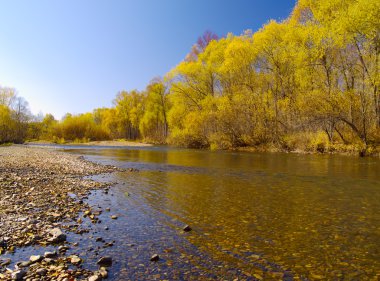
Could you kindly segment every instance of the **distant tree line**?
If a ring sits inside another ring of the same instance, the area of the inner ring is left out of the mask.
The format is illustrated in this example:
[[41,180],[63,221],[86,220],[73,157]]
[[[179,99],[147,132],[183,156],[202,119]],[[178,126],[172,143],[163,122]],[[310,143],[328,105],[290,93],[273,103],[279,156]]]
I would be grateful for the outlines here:
[[25,139],[27,135],[28,129],[28,123],[31,115],[29,111],[28,104],[22,97],[17,96],[15,90],[10,88],[4,88],[0,87],[0,144],[5,143],[22,143]]
[[[380,71],[380,2],[376,0],[299,0],[291,15],[282,22],[270,21],[254,34],[249,30],[238,36],[231,34],[219,39],[214,33],[207,32],[200,38],[183,61],[161,79],[153,79],[144,91],[122,91],[116,96],[113,107],[96,109],[92,112],[75,116],[68,114],[59,123],[49,114],[40,122],[29,123],[34,128],[28,131],[32,137],[59,140],[96,140],[122,138],[143,140],[155,143],[167,143],[190,147],[223,149],[247,146],[272,146],[287,150],[329,151],[347,148],[368,150],[380,143]],[[18,139],[23,139],[22,131],[25,120],[16,116],[18,111],[14,104],[1,107],[14,121]],[[14,136],[8,128],[6,135],[10,141]]]

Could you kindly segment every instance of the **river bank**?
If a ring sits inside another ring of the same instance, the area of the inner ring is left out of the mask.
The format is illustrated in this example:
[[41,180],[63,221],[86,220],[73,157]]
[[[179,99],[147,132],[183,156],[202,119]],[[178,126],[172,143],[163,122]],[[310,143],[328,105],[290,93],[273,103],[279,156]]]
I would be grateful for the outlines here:
[[[122,140],[106,140],[104,141],[96,141],[82,142],[84,143],[78,142],[74,142],[60,143],[60,145],[68,145],[68,146],[72,145],[79,146],[77,145],[86,146],[99,146],[120,147],[142,147],[153,146],[153,144],[132,141]],[[32,141],[24,143],[27,145],[55,145],[58,144],[50,141],[49,141]]]
[[[85,201],[89,192],[96,189],[101,189],[107,192],[111,184],[96,182],[83,177],[113,172],[119,169],[115,167],[98,165],[87,161],[80,157],[53,150],[19,146],[12,146],[8,147],[0,147],[0,280],[39,280],[43,275],[44,280],[71,280],[71,278],[86,279],[92,276],[93,280],[100,280],[102,275],[106,276],[106,271],[103,267],[101,272],[92,272],[80,267],[81,259],[75,255],[65,256],[65,251],[72,246],[66,240],[67,232],[81,233],[87,231],[82,225],[78,214],[82,212],[95,223],[99,222],[97,217],[103,210],[94,211]],[[14,269],[7,268],[8,264],[16,262],[8,259],[2,259],[1,254],[12,252],[21,247],[29,246],[32,245],[53,245],[55,250],[44,255],[32,255],[29,261],[17,261]]]

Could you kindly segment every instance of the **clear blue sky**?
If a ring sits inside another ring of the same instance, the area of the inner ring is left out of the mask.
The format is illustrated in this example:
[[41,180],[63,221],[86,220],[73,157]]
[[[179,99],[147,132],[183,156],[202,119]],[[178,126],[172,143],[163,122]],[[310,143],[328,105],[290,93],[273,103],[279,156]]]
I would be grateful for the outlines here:
[[210,30],[222,37],[229,32],[238,34],[247,29],[257,30],[270,19],[283,20],[289,15],[296,1],[292,0],[166,0],[98,0],[33,0],[0,0],[0,85],[15,88],[29,103],[33,113],[52,113],[57,118],[61,118],[65,112],[78,113],[91,111],[96,107],[111,106],[116,93],[121,90],[144,89],[147,83],[156,76],[162,76],[182,60],[189,51],[192,45],[205,30]]

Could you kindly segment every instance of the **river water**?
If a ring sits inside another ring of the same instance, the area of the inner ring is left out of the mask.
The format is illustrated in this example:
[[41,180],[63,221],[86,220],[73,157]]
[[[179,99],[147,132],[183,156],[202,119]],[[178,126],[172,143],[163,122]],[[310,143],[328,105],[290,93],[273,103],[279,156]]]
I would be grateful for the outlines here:
[[[115,261],[110,271],[110,280],[373,280],[380,278],[380,159],[333,155],[309,155],[269,153],[217,152],[159,147],[131,148],[82,148],[64,149],[70,153],[84,155],[86,159],[127,169],[132,168],[139,170],[132,172],[120,172],[110,176],[98,176],[94,179],[116,182],[107,195],[100,191],[92,192],[88,199],[91,206],[112,209],[100,215],[101,224],[91,225],[92,231],[86,236],[69,235],[69,240],[78,242],[83,249],[96,248],[96,253],[80,252],[85,261],[85,266],[94,267],[99,256],[112,255]],[[92,238],[100,236],[107,241],[116,241],[113,247],[103,248]],[[151,262],[150,258],[154,253],[160,256],[159,262]],[[181,229],[186,225],[190,225],[193,231],[185,232]],[[118,220],[109,219],[111,214],[118,215]]]

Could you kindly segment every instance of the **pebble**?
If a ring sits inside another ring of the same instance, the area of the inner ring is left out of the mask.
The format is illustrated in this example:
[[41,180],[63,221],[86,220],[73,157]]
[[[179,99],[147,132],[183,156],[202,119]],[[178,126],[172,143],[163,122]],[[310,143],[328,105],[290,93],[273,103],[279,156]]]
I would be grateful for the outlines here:
[[45,252],[44,255],[45,258],[52,258],[56,256],[57,256],[57,252],[55,251],[51,252]]
[[44,268],[41,268],[37,269],[36,273],[41,276],[45,276],[46,275],[48,271]]
[[109,267],[112,266],[112,257],[106,256],[107,257],[103,257],[98,260],[97,264],[101,266]]
[[158,254],[154,254],[150,259],[150,261],[154,261],[155,262],[159,260],[160,259]]
[[29,262],[35,263],[40,261],[44,258],[42,256],[38,255],[31,255],[29,260],[31,261]]
[[98,281],[102,280],[102,277],[98,275],[92,275],[94,276],[90,276],[88,280],[89,281]]
[[188,232],[192,230],[192,228],[188,225],[187,225],[183,227],[183,231]]

